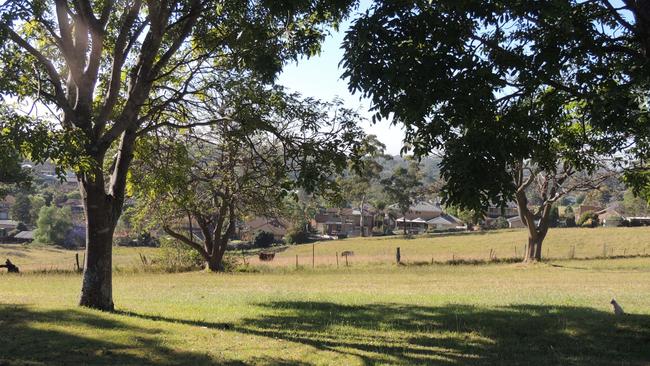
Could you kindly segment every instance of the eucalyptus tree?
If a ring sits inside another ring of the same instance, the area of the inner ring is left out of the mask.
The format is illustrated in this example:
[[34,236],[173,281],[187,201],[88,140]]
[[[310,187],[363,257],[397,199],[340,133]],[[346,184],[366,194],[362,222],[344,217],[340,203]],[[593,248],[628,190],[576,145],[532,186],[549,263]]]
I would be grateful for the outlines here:
[[[228,243],[244,216],[279,217],[282,213],[283,200],[300,188],[315,194],[334,188],[331,177],[344,169],[348,158],[355,159],[363,132],[357,125],[359,115],[336,104],[325,103],[284,93],[281,89],[263,90],[265,97],[257,99],[262,103],[254,108],[255,114],[243,113],[208,128],[195,128],[181,135],[160,130],[139,142],[130,180],[139,217],[144,217],[150,227],[161,227],[168,235],[194,249],[201,255],[210,271],[223,271],[222,260]],[[194,235],[192,224],[197,224],[202,235]]]
[[360,143],[356,153],[357,159],[349,161],[348,169],[339,180],[341,188],[341,192],[345,200],[357,203],[360,213],[360,218],[361,236],[365,236],[365,217],[364,213],[366,204],[368,200],[368,194],[374,184],[379,182],[383,166],[376,160],[379,158],[390,159],[391,157],[384,154],[385,149],[385,145],[379,141],[375,135],[367,135]]
[[403,233],[407,236],[406,219],[406,214],[419,195],[422,184],[419,169],[419,165],[417,161],[411,159],[407,167],[398,166],[390,176],[381,180],[382,187],[388,198],[391,200],[403,217],[404,223]]
[[[0,83],[1,93],[42,106],[51,111],[45,118],[76,140],[79,156],[87,157],[87,164],[74,164],[86,213],[87,225],[87,243],[80,305],[105,310],[114,309],[112,294],[112,235],[124,204],[127,173],[132,162],[134,146],[140,136],[166,123],[165,117],[171,113],[180,116],[175,121],[181,125],[210,124],[212,120],[190,119],[195,105],[201,103],[203,91],[223,86],[215,70],[251,73],[268,82],[272,81],[286,61],[317,52],[329,26],[335,25],[347,14],[353,1],[313,0],[284,1],[154,0],[9,0],[0,5],[0,66],[4,71]],[[225,118],[229,111],[222,111]]]
[[[371,99],[375,118],[391,117],[406,127],[406,138],[416,155],[425,155],[435,151],[442,153],[441,176],[446,181],[442,193],[446,204],[482,212],[491,204],[504,204],[514,199],[518,204],[522,220],[529,230],[529,243],[526,260],[541,259],[541,244],[547,231],[547,220],[553,203],[566,192],[599,182],[577,182],[578,177],[599,172],[605,156],[613,159],[607,165],[622,164],[641,187],[645,184],[639,176],[646,170],[650,131],[648,115],[648,77],[647,38],[641,37],[648,24],[646,2],[623,1],[622,8],[608,1],[584,1],[562,0],[530,1],[500,0],[476,2],[462,2],[449,0],[404,2],[387,0],[378,1],[355,21],[344,41],[345,53],[343,63],[351,91],[359,91]],[[539,185],[541,200],[538,210],[530,211],[526,191],[533,184]]]

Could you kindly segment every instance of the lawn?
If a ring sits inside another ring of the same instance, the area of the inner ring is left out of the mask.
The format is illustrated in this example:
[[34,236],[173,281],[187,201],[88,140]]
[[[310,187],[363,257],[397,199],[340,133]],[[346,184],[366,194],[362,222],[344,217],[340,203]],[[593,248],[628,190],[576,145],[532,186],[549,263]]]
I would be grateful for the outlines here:
[[[443,235],[420,236],[413,239],[405,239],[401,236],[393,236],[370,238],[353,238],[341,240],[319,242],[314,245],[301,245],[280,249],[270,266],[294,266],[298,255],[298,265],[312,266],[312,250],[315,256],[314,261],[315,266],[336,266],[337,252],[339,257],[339,266],[344,265],[345,259],[339,255],[344,251],[354,251],[354,256],[348,258],[349,265],[369,264],[381,264],[394,263],[396,247],[400,247],[402,261],[416,263],[444,262],[454,259],[477,260],[488,260],[491,252],[495,258],[509,258],[522,257],[528,234],[523,228],[473,233],[459,233]],[[650,255],[650,227],[622,228],[601,228],[591,229],[577,228],[551,229],[543,245],[543,257],[555,259],[569,258],[572,254],[575,258],[591,258],[605,255],[609,256]],[[251,263],[260,264],[257,260],[251,257]]]
[[[201,272],[166,274],[119,271],[113,276],[116,313],[105,313],[76,307],[82,277],[74,273],[29,272],[18,275],[0,274],[0,365],[141,365],[148,364],[171,365],[382,365],[386,364],[479,365],[650,365],[650,257],[621,259],[553,260],[533,265],[509,264],[473,265],[422,265],[411,262],[401,266],[387,263],[381,265],[319,266],[313,271],[310,266],[252,273],[216,274]],[[503,231],[499,233],[415,239],[397,243],[407,252],[425,256],[432,249],[441,255],[446,245],[469,256],[482,243],[505,247],[526,233],[519,231]],[[641,248],[649,233],[648,229],[584,230],[594,243],[584,245],[585,251],[606,242],[616,247]],[[356,239],[315,244],[314,250],[355,250],[355,260],[391,249],[397,238],[378,239],[373,248],[371,239]],[[31,248],[22,259],[57,262],[61,258],[68,260],[70,252]],[[138,249],[120,248],[117,263],[139,262]],[[289,258],[300,252],[310,258],[312,245],[290,248],[278,254]],[[610,298],[616,298],[628,314],[617,318],[611,311]],[[554,231],[572,238],[580,246],[580,231]]]
[[[45,274],[0,275],[0,365],[103,364],[137,365],[144,364],[181,365],[233,364],[342,365],[419,364],[533,365],[554,364],[594,365],[647,365],[650,358],[650,259],[646,258],[568,261],[525,266],[514,264],[467,266],[407,266],[388,268],[351,268],[270,273],[211,274],[202,272],[178,274],[116,274],[113,280],[117,314],[109,314],[75,307],[81,276],[73,274]],[[608,301],[615,296],[629,315],[614,317]]]

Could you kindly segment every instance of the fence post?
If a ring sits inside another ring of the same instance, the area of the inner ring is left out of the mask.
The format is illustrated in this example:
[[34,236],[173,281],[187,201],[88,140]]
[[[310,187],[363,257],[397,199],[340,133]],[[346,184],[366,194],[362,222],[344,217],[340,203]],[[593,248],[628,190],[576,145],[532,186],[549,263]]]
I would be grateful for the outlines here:
[[76,266],[76,270],[77,272],[81,272],[81,269],[79,261],[79,257],[78,253],[75,253]]
[[337,270],[339,267],[339,265],[338,252],[336,252],[336,260]]
[[298,255],[296,255],[295,258],[296,269],[298,269]]
[[315,244],[312,244],[312,268],[315,268]]
[[400,247],[397,247],[396,250],[396,263],[399,264],[401,263],[401,258]]

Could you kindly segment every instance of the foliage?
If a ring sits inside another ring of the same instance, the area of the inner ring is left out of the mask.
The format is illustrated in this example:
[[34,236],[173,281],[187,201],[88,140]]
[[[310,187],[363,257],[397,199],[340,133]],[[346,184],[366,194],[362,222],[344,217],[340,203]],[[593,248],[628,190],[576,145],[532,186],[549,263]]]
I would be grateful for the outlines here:
[[391,176],[382,180],[381,183],[385,192],[390,200],[396,204],[400,213],[405,214],[419,194],[419,189],[422,184],[419,175],[419,167],[416,161],[411,161],[408,168],[400,167],[396,168]]
[[284,239],[285,243],[290,245],[307,243],[309,240],[309,233],[305,229],[303,225],[293,226],[289,229],[285,235]]
[[504,217],[500,216],[495,220],[495,224],[494,224],[496,229],[502,229],[509,228],[509,223],[507,219]]
[[624,193],[622,205],[625,214],[629,216],[644,216],[650,213],[650,203],[644,199],[640,197],[635,196],[632,190],[628,190]]
[[31,223],[33,222],[31,213],[32,207],[31,201],[28,195],[23,193],[18,193],[15,197],[15,201],[14,205],[10,209],[11,218],[16,221]]
[[19,222],[16,227],[16,230],[21,231],[25,231],[29,229],[27,227],[23,222]]
[[[224,120],[218,128],[189,130],[183,136],[170,131],[159,130],[155,138],[141,140],[138,146],[136,158],[129,182],[129,188],[135,197],[137,215],[151,227],[162,226],[166,233],[198,251],[214,270],[218,270],[229,240],[234,234],[238,220],[247,215],[270,217],[279,215],[287,196],[297,196],[297,189],[304,189],[306,194],[324,194],[336,186],[330,178],[345,167],[347,156],[354,153],[362,132],[356,124],[359,118],[355,112],[341,107],[339,102],[327,103],[286,93],[282,88],[260,88],[255,80],[248,80],[247,90],[239,90],[243,95],[236,95],[221,107],[236,109],[249,108],[253,102],[256,109],[233,119]],[[203,234],[200,240],[185,234],[185,227],[191,219]]]
[[598,216],[595,212],[591,211],[588,211],[583,213],[580,217],[577,222],[577,225],[583,227],[592,227],[590,228],[597,227],[599,224],[599,220]]
[[552,206],[552,207],[548,217],[549,223],[549,227],[557,227],[559,223],[560,217],[559,213],[559,209],[556,205]]
[[182,272],[200,269],[204,261],[203,260],[199,253],[186,245],[178,241],[168,237],[162,237],[160,240],[160,251],[158,256],[156,256],[156,263],[168,272]]
[[[621,165],[643,157],[643,148],[650,139],[646,97],[647,74],[638,71],[649,63],[642,58],[631,58],[619,49],[635,52],[640,45],[634,34],[620,23],[620,14],[600,3],[556,1],[538,2],[501,1],[488,3],[445,0],[430,2],[399,2],[387,0],[375,2],[371,9],[358,17],[345,38],[344,66],[350,89],[370,98],[375,119],[390,118],[405,126],[408,145],[418,157],[437,151],[442,155],[441,175],[445,183],[441,191],[444,203],[483,212],[492,205],[504,205],[516,199],[525,225],[530,229],[530,260],[541,259],[541,245],[549,226],[548,220],[553,204],[568,192],[598,185],[605,178],[600,176],[603,157],[630,155],[613,161]],[[618,25],[622,34],[619,39],[604,29]],[[622,74],[635,80],[628,84],[619,82]],[[635,141],[637,149],[626,149],[631,140]],[[538,210],[530,210],[528,203],[537,203]],[[606,47],[615,47],[617,52],[605,51]],[[530,196],[533,181],[537,192]]]
[[36,223],[37,220],[40,214],[40,209],[46,205],[45,199],[40,195],[37,194],[29,196],[30,204],[30,210],[29,219],[28,223],[32,224]]
[[273,233],[263,231],[259,231],[255,236],[253,242],[255,247],[262,248],[266,248],[270,247],[273,243],[274,241],[274,237]]
[[52,206],[41,206],[36,224],[36,229],[34,233],[34,242],[38,243],[59,245],[64,247],[70,243],[66,243],[66,237],[68,233],[72,228],[72,215],[69,207],[59,208]]

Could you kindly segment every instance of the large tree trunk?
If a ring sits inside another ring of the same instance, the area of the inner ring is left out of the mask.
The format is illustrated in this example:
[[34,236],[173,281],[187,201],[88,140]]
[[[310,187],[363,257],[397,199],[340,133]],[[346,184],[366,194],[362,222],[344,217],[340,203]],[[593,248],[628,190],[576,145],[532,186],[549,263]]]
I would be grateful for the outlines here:
[[223,255],[219,256],[220,255],[216,255],[209,258],[210,259],[206,261],[206,269],[207,269],[212,272],[224,272],[225,268],[223,264]]
[[80,183],[86,215],[86,251],[80,305],[87,307],[108,311],[114,310],[114,305],[112,297],[112,239],[116,221],[114,214],[112,198],[105,193],[103,180],[101,176]]

